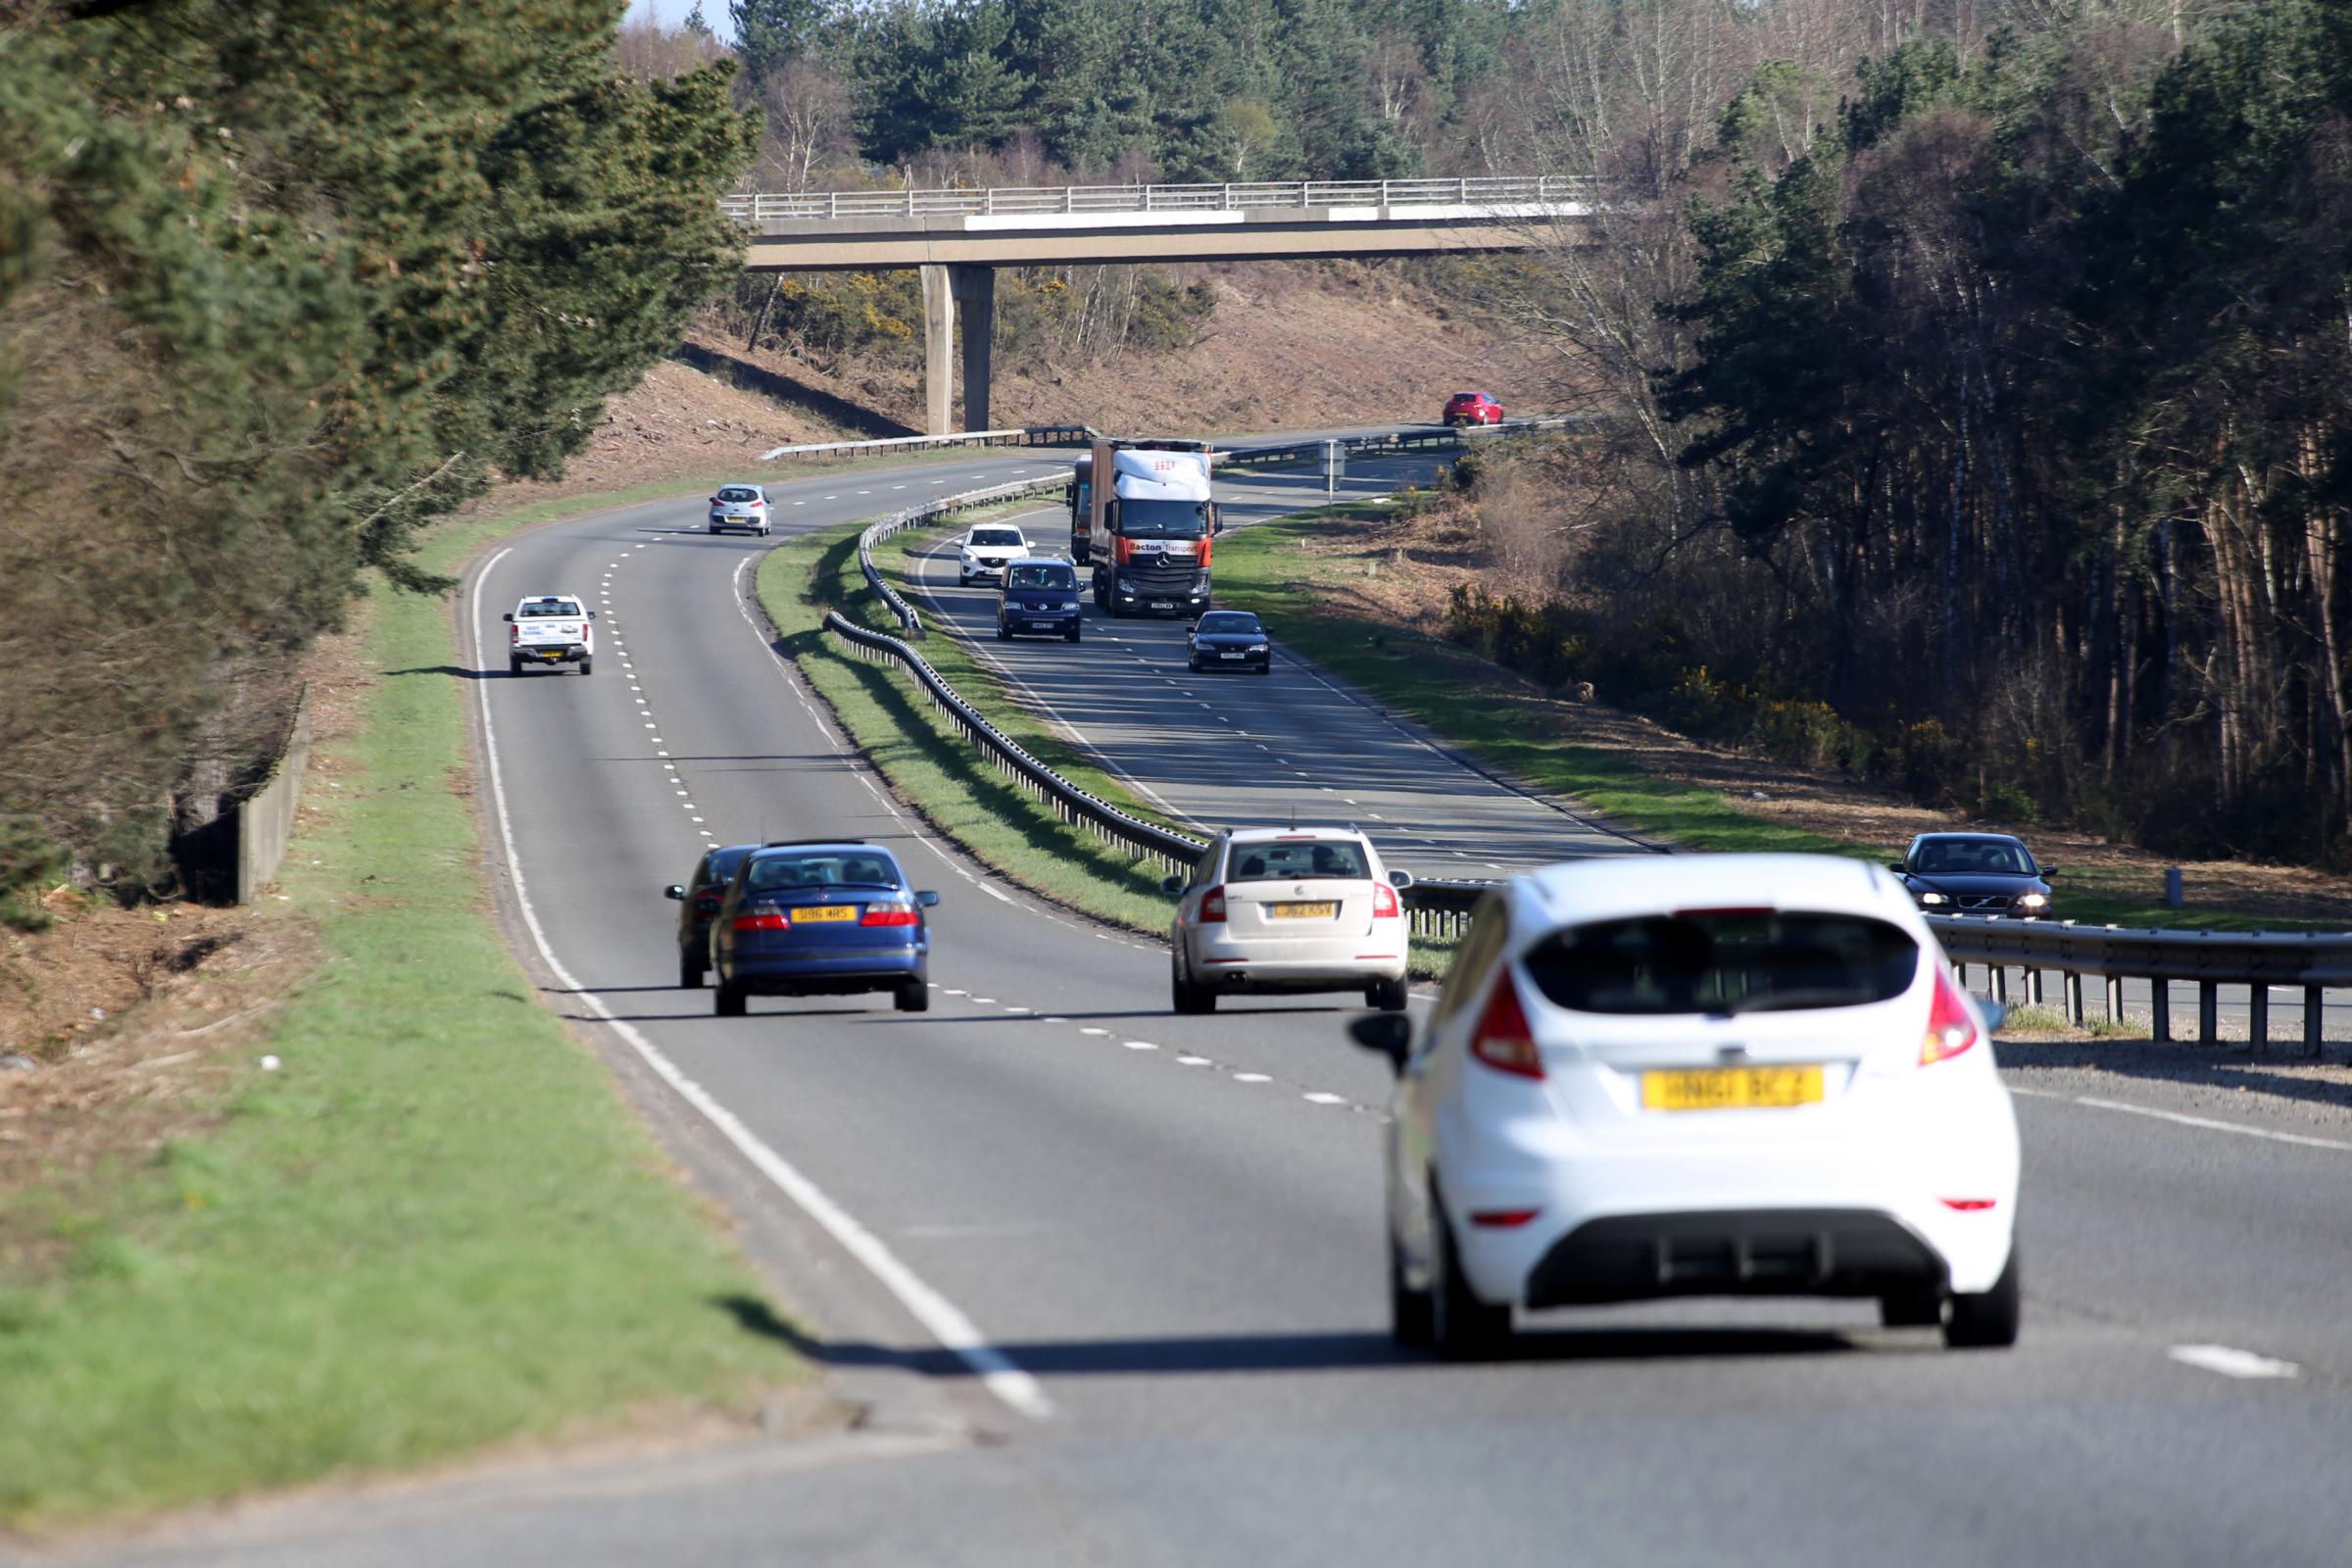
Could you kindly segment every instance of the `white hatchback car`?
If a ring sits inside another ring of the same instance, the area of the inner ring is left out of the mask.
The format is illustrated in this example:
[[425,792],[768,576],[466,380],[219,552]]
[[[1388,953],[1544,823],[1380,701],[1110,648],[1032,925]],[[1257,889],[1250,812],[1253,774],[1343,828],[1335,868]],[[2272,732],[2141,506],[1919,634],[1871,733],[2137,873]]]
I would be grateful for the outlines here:
[[1028,557],[1033,553],[1019,527],[1003,524],[984,524],[971,529],[958,544],[958,582],[964,586],[981,579],[1001,579],[1009,564]]
[[1352,828],[1235,829],[1218,835],[1189,877],[1171,875],[1161,886],[1180,900],[1170,932],[1173,1009],[1180,1013],[1211,1012],[1220,994],[1362,991],[1368,1005],[1398,1012],[1406,1005],[1407,924],[1397,893],[1412,884],[1409,872],[1387,870],[1366,835]]
[[772,531],[770,505],[763,486],[753,484],[727,484],[719,487],[710,499],[708,531],[714,535],[724,530],[743,529],[764,537]]
[[1949,1346],[2009,1346],[2019,1331],[2019,1277],[2013,1236],[2020,1168],[2016,1120],[1987,1040],[1999,1016],[1966,996],[1904,888],[1878,866],[1830,857],[1680,856],[1572,862],[1518,877],[1484,897],[1420,1041],[1401,1017],[1369,1015],[1350,1026],[1358,1042],[1390,1055],[1399,1073],[1387,1145],[1392,1322],[1397,1339],[1462,1357],[1506,1346],[1515,1310],[1686,1295],[1754,1294],[1876,1298],[1887,1326],[1940,1326]]

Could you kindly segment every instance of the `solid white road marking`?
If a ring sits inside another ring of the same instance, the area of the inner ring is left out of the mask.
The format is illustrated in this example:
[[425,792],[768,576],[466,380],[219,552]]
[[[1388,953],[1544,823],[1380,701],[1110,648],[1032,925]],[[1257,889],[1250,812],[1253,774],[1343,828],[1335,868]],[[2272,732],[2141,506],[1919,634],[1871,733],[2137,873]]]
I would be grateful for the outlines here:
[[990,884],[986,883],[979,883],[981,891],[1006,904],[1018,904],[1015,900]]
[[[1008,1407],[1037,1420],[1052,1416],[1053,1407],[1036,1379],[989,1342],[968,1317],[907,1267],[875,1235],[755,1134],[738,1116],[679,1068],[636,1027],[616,1016],[598,994],[585,989],[558,958],[531,903],[507,806],[486,682],[476,690],[493,808],[516,904],[540,956],[554,976],[615,1032],[685,1102],[708,1120],[756,1169],[863,1265],[934,1338],[970,1367],[985,1388]],[[514,550],[510,546],[495,554],[474,578],[474,654],[479,666],[483,654],[481,592],[491,570]]]
[[2236,1379],[2291,1379],[2298,1375],[2300,1368],[2294,1363],[2261,1355],[2251,1351],[2217,1345],[2194,1344],[2172,1347],[2167,1353],[2176,1361]]
[[2216,1119],[2164,1110],[2092,1097],[2070,1095],[2010,1085],[2012,1095],[2071,1102],[2088,1107],[2123,1112],[2207,1130],[2229,1133],[2289,1145],[2352,1152],[2352,1142],[2280,1132]]

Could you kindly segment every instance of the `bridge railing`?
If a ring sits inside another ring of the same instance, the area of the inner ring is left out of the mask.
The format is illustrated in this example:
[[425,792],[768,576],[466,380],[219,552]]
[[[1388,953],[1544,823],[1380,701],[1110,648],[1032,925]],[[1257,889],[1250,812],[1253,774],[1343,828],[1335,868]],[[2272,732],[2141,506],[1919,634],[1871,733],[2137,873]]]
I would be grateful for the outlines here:
[[1250,210],[1440,206],[1497,209],[1573,204],[1592,194],[1594,182],[1581,178],[1548,175],[1358,181],[1239,182],[1206,184],[1080,186],[967,189],[919,189],[785,194],[744,193],[719,198],[723,214],[751,227],[774,221],[852,220],[860,219],[1164,213],[1171,215]]

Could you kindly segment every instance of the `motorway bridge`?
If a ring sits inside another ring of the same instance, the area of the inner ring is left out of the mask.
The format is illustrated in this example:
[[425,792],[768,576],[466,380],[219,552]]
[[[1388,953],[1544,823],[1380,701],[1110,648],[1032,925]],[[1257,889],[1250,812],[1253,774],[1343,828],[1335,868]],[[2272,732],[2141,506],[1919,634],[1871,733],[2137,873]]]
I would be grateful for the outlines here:
[[[925,302],[926,432],[988,429],[995,270],[1006,266],[1231,261],[1476,253],[1520,250],[1541,243],[1581,243],[1592,214],[1590,182],[1554,176],[1491,178],[853,192],[733,196],[721,208],[747,230],[747,267],[778,271],[918,269]],[[955,352],[959,342],[962,370],[962,424],[954,423]]]
[[[493,862],[524,959],[767,1270],[793,1325],[747,1316],[816,1360],[864,1420],[814,1440],[723,1442],[254,1509],[112,1558],[250,1565],[768,1564],[1602,1564],[1977,1568],[1985,1562],[2339,1568],[2351,1556],[2352,1133],[2328,1102],[2012,1064],[2026,1144],[2027,1330],[2013,1352],[1947,1353],[1930,1331],[1881,1329],[1870,1303],[1698,1300],[1582,1310],[1536,1320],[1515,1360],[1452,1367],[1397,1353],[1386,1335],[1378,1133],[1388,1068],[1343,1038],[1347,1008],[1310,998],[1170,1015],[1165,948],[1042,903],[941,842],[868,771],[773,648],[747,587],[764,541],[705,535],[696,501],[617,509],[522,535],[475,564],[461,605]],[[1576,848],[1623,852],[1610,834],[1471,775],[1291,662],[1211,708],[1234,718],[1242,763],[1221,768],[1161,625],[1095,626],[1154,700],[1117,712],[1076,707],[1040,645],[1009,666],[1185,815],[1343,808],[1377,815],[1406,864],[1466,874]],[[911,1016],[822,999],[714,1019],[707,993],[675,990],[665,885],[710,841],[851,834],[888,840],[922,885],[937,886],[933,1011]],[[782,532],[875,515],[924,496],[1053,470],[1056,455],[999,451],[771,485]],[[610,658],[596,680],[505,677],[497,612],[519,592],[575,584],[604,606]],[[1321,498],[1243,478],[1230,503],[1239,520]],[[922,569],[950,621],[974,612]]]

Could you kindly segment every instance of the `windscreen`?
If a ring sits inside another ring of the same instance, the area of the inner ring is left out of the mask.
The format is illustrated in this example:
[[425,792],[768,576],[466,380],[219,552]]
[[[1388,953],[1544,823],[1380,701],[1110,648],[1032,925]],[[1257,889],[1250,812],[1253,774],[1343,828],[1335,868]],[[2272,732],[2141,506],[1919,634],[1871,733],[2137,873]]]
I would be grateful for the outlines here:
[[1365,879],[1370,875],[1361,847],[1351,841],[1251,842],[1234,844],[1229,855],[1228,884],[1238,882],[1324,879]]
[[760,498],[758,490],[748,487],[730,486],[721,488],[717,493],[717,499],[722,503],[736,504],[752,502]]
[[1207,532],[1208,503],[1158,499],[1123,499],[1120,503],[1120,534],[1131,539],[1185,539],[1204,537]]
[[1214,612],[1202,614],[1198,623],[1198,631],[1203,634],[1240,635],[1258,633],[1261,629],[1256,617],[1251,613],[1228,612]]
[[847,850],[764,857],[753,861],[746,875],[747,891],[761,892],[806,888],[859,887],[897,888],[904,885],[892,858],[869,850]]
[[1919,948],[1903,930],[1880,920],[1843,914],[1733,910],[1699,911],[1597,922],[1564,929],[1533,947],[1521,960],[1528,976],[1546,999],[1560,1006],[1583,1012],[1618,1014],[1727,1013],[1859,1005],[1890,1000],[1910,988],[1920,960]]
[[522,617],[578,617],[581,612],[576,601],[549,599],[527,602],[519,612]]
[[972,531],[970,541],[973,546],[1004,547],[1016,547],[1024,544],[1023,536],[1017,529],[1004,528],[979,528]]
[[1012,567],[1008,575],[1007,586],[1012,588],[1045,589],[1075,591],[1076,580],[1073,568],[1057,565],[1024,565]]
[[1915,869],[1932,873],[1971,873],[2031,874],[2034,869],[2031,859],[2021,845],[2005,840],[1936,840],[1921,845]]

